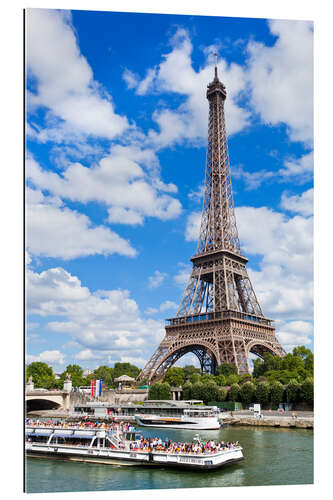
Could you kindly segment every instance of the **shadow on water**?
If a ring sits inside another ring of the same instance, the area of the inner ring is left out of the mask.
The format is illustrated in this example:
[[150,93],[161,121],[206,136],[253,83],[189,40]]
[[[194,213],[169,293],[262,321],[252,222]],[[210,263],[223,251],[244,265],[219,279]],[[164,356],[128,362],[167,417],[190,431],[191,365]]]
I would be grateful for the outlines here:
[[[243,447],[245,460],[218,470],[205,472],[199,471],[190,471],[162,468],[157,469],[134,466],[114,466],[98,464],[75,463],[52,460],[27,458],[27,492],[81,491],[108,490],[152,489],[237,486],[300,484],[311,484],[313,480],[313,431],[300,429],[243,427],[229,426],[216,431],[202,431],[199,436],[203,439],[211,439],[229,441],[239,441]],[[191,441],[197,432],[187,430],[165,429],[145,429],[140,429],[146,437],[158,436],[176,441]]]

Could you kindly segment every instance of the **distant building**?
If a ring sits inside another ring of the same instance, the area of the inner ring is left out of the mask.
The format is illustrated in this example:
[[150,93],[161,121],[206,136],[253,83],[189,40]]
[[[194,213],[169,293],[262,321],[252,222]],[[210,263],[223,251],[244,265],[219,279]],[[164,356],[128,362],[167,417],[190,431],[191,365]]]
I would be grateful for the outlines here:
[[85,377],[86,377],[92,374],[94,372],[90,369],[85,369],[82,374],[84,378]]

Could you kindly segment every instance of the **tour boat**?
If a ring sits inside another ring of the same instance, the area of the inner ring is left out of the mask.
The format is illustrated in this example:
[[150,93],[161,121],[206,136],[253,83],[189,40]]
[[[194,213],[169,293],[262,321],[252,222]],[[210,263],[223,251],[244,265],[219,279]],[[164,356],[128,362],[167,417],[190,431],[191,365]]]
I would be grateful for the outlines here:
[[26,425],[26,453],[27,457],[47,458],[80,462],[96,463],[114,465],[139,465],[183,468],[195,470],[210,470],[219,468],[227,464],[237,462],[243,459],[242,449],[239,445],[229,448],[225,448],[215,452],[190,453],[182,452],[178,453],[152,449],[148,451],[141,450],[138,446],[141,436],[138,432],[126,432],[122,434],[115,431],[110,432],[101,428],[84,429],[67,427],[61,428],[34,426]]
[[218,430],[220,427],[220,423],[215,409],[204,409],[196,408],[194,409],[185,409],[182,415],[175,417],[169,417],[153,414],[136,414],[135,417],[137,424],[144,427],[152,427],[175,428],[180,429],[203,430]]

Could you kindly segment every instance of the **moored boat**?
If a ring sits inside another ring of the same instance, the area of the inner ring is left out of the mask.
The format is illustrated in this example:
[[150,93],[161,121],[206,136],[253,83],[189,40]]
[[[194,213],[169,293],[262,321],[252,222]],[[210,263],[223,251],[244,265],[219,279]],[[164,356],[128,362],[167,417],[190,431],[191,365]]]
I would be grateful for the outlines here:
[[182,415],[175,417],[169,417],[161,415],[151,414],[136,414],[135,417],[136,421],[139,426],[148,427],[173,428],[180,429],[203,430],[218,430],[220,427],[220,423],[215,409],[204,409],[197,408],[193,409],[185,409]]
[[243,460],[242,448],[237,443],[229,444],[210,442],[200,442],[200,438],[195,443],[173,443],[169,441],[165,442],[156,438],[148,440],[132,428],[127,432],[120,429],[90,428],[81,428],[77,426],[64,426],[58,427],[34,425],[26,425],[26,453],[28,457],[48,458],[81,462],[86,462],[116,465],[138,465],[172,467],[196,470],[207,470],[216,469],[228,464]]

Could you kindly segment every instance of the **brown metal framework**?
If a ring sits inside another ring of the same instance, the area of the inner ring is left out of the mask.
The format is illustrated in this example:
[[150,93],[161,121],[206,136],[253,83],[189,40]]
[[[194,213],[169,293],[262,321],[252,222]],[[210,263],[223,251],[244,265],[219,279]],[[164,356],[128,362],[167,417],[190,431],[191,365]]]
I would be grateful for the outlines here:
[[276,338],[272,320],[265,318],[249,278],[246,267],[247,260],[241,253],[233,202],[226,129],[225,125],[224,104],[226,97],[226,88],[219,80],[215,63],[215,78],[207,87],[207,98],[209,102],[209,123],[204,198],[199,238],[196,254],[191,259],[193,268],[175,318],[167,320],[165,337],[139,375],[138,379],[159,380],[179,358],[191,351],[198,357],[203,372],[214,373],[218,365],[228,362],[236,365],[239,373],[250,372],[248,357],[250,352],[262,357],[266,351],[281,357],[286,353]]

